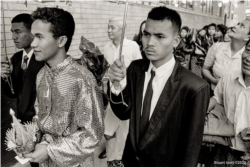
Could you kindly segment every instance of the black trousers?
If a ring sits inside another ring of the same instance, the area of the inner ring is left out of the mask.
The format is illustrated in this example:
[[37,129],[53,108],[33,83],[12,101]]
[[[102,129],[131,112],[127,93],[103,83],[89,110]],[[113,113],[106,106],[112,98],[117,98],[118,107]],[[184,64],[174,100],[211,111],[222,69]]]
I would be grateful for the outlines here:
[[30,162],[31,167],[39,167],[39,163]]

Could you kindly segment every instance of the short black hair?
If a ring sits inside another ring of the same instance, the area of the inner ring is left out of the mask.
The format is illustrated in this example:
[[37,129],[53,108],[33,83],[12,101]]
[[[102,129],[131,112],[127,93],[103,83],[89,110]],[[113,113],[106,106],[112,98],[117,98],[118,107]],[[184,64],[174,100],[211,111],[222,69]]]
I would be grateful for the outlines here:
[[23,22],[23,23],[26,28],[30,30],[31,28],[31,26],[34,20],[33,19],[30,14],[25,13],[21,13],[23,14],[20,14],[16,16],[12,19],[11,23],[19,23]]
[[56,39],[63,35],[67,36],[68,39],[65,45],[65,51],[67,52],[70,46],[75,29],[75,22],[72,15],[68,12],[63,10],[64,9],[54,8],[45,7],[43,8],[37,8],[31,15],[35,21],[36,20],[38,19],[41,20],[47,23],[51,23],[51,27],[50,30],[53,34],[53,37]]
[[178,12],[174,10],[168,8],[164,6],[159,6],[161,7],[154,7],[149,13],[147,18],[154,20],[158,20],[160,21],[167,20],[171,21],[172,24],[174,29],[177,33],[178,34],[179,34],[182,22],[181,18]]

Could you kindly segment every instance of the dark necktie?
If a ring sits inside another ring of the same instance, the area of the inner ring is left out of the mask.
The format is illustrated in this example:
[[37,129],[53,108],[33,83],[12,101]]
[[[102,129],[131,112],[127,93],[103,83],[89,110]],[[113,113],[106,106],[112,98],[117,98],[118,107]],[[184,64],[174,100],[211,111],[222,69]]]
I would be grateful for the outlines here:
[[23,63],[21,67],[24,71],[25,70],[27,69],[27,63],[28,59],[29,59],[27,55],[26,56],[25,54]]
[[149,122],[149,118],[151,106],[151,101],[153,93],[152,82],[155,75],[155,70],[154,72],[152,68],[151,73],[151,77],[147,87],[146,93],[144,97],[143,106],[142,115],[140,119],[140,125],[139,136],[140,140],[141,140],[147,128]]

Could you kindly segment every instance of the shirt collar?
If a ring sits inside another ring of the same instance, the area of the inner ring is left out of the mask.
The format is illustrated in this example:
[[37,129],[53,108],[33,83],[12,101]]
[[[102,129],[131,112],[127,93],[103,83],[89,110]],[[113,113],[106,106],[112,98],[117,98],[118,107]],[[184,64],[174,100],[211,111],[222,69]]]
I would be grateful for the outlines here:
[[71,56],[68,56],[63,62],[57,65],[56,66],[51,68],[45,63],[46,70],[47,70],[50,76],[55,76],[59,75],[60,72],[65,70],[68,66],[68,65],[73,63],[73,60]]
[[246,87],[243,77],[243,75],[242,71],[238,71],[233,73],[233,77],[231,78],[238,80],[239,83],[246,89],[250,88],[250,87]]
[[[125,38],[124,37],[123,46],[129,45],[129,41]],[[111,46],[115,47],[114,43],[112,42],[114,41],[110,41],[110,46]],[[118,48],[120,46],[119,44]]]
[[173,69],[175,65],[175,61],[176,62],[174,57],[172,54],[172,58],[167,62],[161,66],[157,68],[154,67],[151,61],[150,62],[150,63],[147,73],[150,74],[152,68],[154,68],[154,70],[156,74],[157,77],[161,77],[172,69]]
[[29,59],[29,61],[32,56],[34,52],[34,50],[32,48],[28,54],[23,48],[23,59],[26,54]]
[[244,46],[237,52],[233,55],[231,55],[231,42],[226,42],[225,41],[226,45],[225,44],[223,50],[226,55],[231,58],[237,58],[241,57],[241,56],[245,49],[245,46]]

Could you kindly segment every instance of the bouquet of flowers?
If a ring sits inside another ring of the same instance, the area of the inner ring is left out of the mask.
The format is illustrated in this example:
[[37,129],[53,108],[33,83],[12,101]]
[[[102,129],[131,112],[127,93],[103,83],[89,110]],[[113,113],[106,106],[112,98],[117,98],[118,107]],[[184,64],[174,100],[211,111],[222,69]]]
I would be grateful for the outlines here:
[[244,156],[240,157],[243,158],[241,159],[247,161],[247,166],[250,167],[250,127],[249,127],[247,128],[246,128],[241,132],[238,134],[238,136],[243,142],[246,146],[247,151],[246,151]]
[[23,154],[27,154],[31,152],[35,149],[35,146],[37,139],[36,135],[38,131],[38,127],[36,123],[34,122],[29,122],[24,124],[24,125],[20,123],[20,119],[19,121],[15,116],[15,112],[11,109],[10,110],[10,115],[11,115],[13,119],[12,128],[7,130],[6,135],[6,140],[5,142],[7,146],[7,149],[8,151],[13,150],[22,155]]

